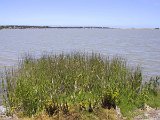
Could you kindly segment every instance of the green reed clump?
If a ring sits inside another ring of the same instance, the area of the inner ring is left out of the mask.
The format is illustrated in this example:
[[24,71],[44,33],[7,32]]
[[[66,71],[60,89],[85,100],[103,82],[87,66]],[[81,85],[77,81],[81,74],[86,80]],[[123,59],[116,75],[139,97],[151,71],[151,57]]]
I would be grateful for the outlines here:
[[114,57],[110,59],[99,54],[91,53],[93,54],[81,53],[62,54],[48,55],[46,54],[37,59],[27,54],[19,64],[18,69],[7,70],[3,77],[3,87],[6,91],[6,94],[4,96],[4,102],[7,107],[10,111],[17,112],[23,112],[24,115],[30,116],[35,114],[44,110],[51,116],[59,112],[63,112],[63,114],[67,114],[72,109],[76,106],[80,106],[78,110],[82,110],[90,112],[94,111],[95,108],[101,107],[110,109],[111,108],[116,108],[117,105],[121,107],[123,112],[125,113],[125,110],[123,108],[131,110],[135,107],[137,107],[144,103],[148,100],[148,96],[150,92],[155,93],[155,86],[149,87],[155,84],[148,84],[142,85],[142,70],[138,67],[132,68],[126,65],[126,60],[120,57]]

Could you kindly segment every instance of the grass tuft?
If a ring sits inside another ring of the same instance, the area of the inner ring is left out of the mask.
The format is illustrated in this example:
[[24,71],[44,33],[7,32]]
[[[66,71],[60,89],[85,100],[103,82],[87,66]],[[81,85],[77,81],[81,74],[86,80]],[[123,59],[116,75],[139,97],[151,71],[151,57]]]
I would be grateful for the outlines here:
[[60,114],[58,113],[63,113],[63,115],[68,115],[73,109],[78,112],[83,112],[94,113],[97,109],[102,108],[114,109],[119,106],[124,116],[127,116],[128,112],[140,107],[143,107],[144,103],[150,104],[153,106],[160,106],[160,104],[155,101],[153,104],[152,98],[156,98],[158,101],[159,95],[159,89],[158,85],[160,77],[152,78],[149,83],[142,84],[143,77],[141,69],[138,67],[132,68],[128,66],[125,59],[118,57],[114,57],[110,59],[99,54],[94,53],[90,54],[84,53],[77,53],[65,54],[49,54],[51,55],[46,54],[37,59],[30,55],[26,55],[23,60],[19,62],[18,69],[6,70],[3,76],[2,83],[2,87],[6,92],[3,96],[4,100],[4,104],[7,108],[10,113],[21,113],[26,116],[30,117],[44,111],[50,116],[54,116]]

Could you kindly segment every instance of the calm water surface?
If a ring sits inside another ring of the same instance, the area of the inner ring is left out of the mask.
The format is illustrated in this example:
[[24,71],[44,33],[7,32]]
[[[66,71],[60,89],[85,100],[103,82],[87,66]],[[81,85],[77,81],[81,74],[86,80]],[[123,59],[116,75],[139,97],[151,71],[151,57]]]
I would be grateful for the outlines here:
[[38,55],[45,51],[48,52],[72,52],[70,51],[92,52],[92,51],[112,56],[113,55],[120,55],[126,58],[130,64],[135,65],[139,65],[142,67],[143,71],[146,76],[155,75],[160,75],[160,30],[147,30],[123,29],[125,30],[119,29],[25,29],[23,30],[0,30],[0,69],[3,69],[4,66],[11,66],[17,63],[18,58],[20,58],[24,52],[29,52]]

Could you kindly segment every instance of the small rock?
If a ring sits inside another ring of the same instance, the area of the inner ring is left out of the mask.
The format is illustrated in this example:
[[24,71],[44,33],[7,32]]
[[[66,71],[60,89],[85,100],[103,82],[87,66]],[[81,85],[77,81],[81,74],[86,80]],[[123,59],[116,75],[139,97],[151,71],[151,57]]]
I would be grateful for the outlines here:
[[146,104],[144,106],[144,110],[148,111],[155,110],[152,108]]
[[5,115],[6,113],[6,108],[4,106],[0,106],[0,115]]
[[116,108],[116,112],[118,117],[121,118],[122,116],[120,109],[117,105]]
[[149,114],[148,113],[144,113],[144,116],[148,118]]

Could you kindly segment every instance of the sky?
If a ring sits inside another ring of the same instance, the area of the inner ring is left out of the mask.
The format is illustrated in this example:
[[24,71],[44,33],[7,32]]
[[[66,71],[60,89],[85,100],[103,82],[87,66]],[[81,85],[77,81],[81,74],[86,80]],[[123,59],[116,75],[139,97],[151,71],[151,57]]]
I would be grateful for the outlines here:
[[160,0],[0,0],[0,25],[42,25],[65,26],[100,26],[113,27],[146,28],[151,28],[160,27]]

